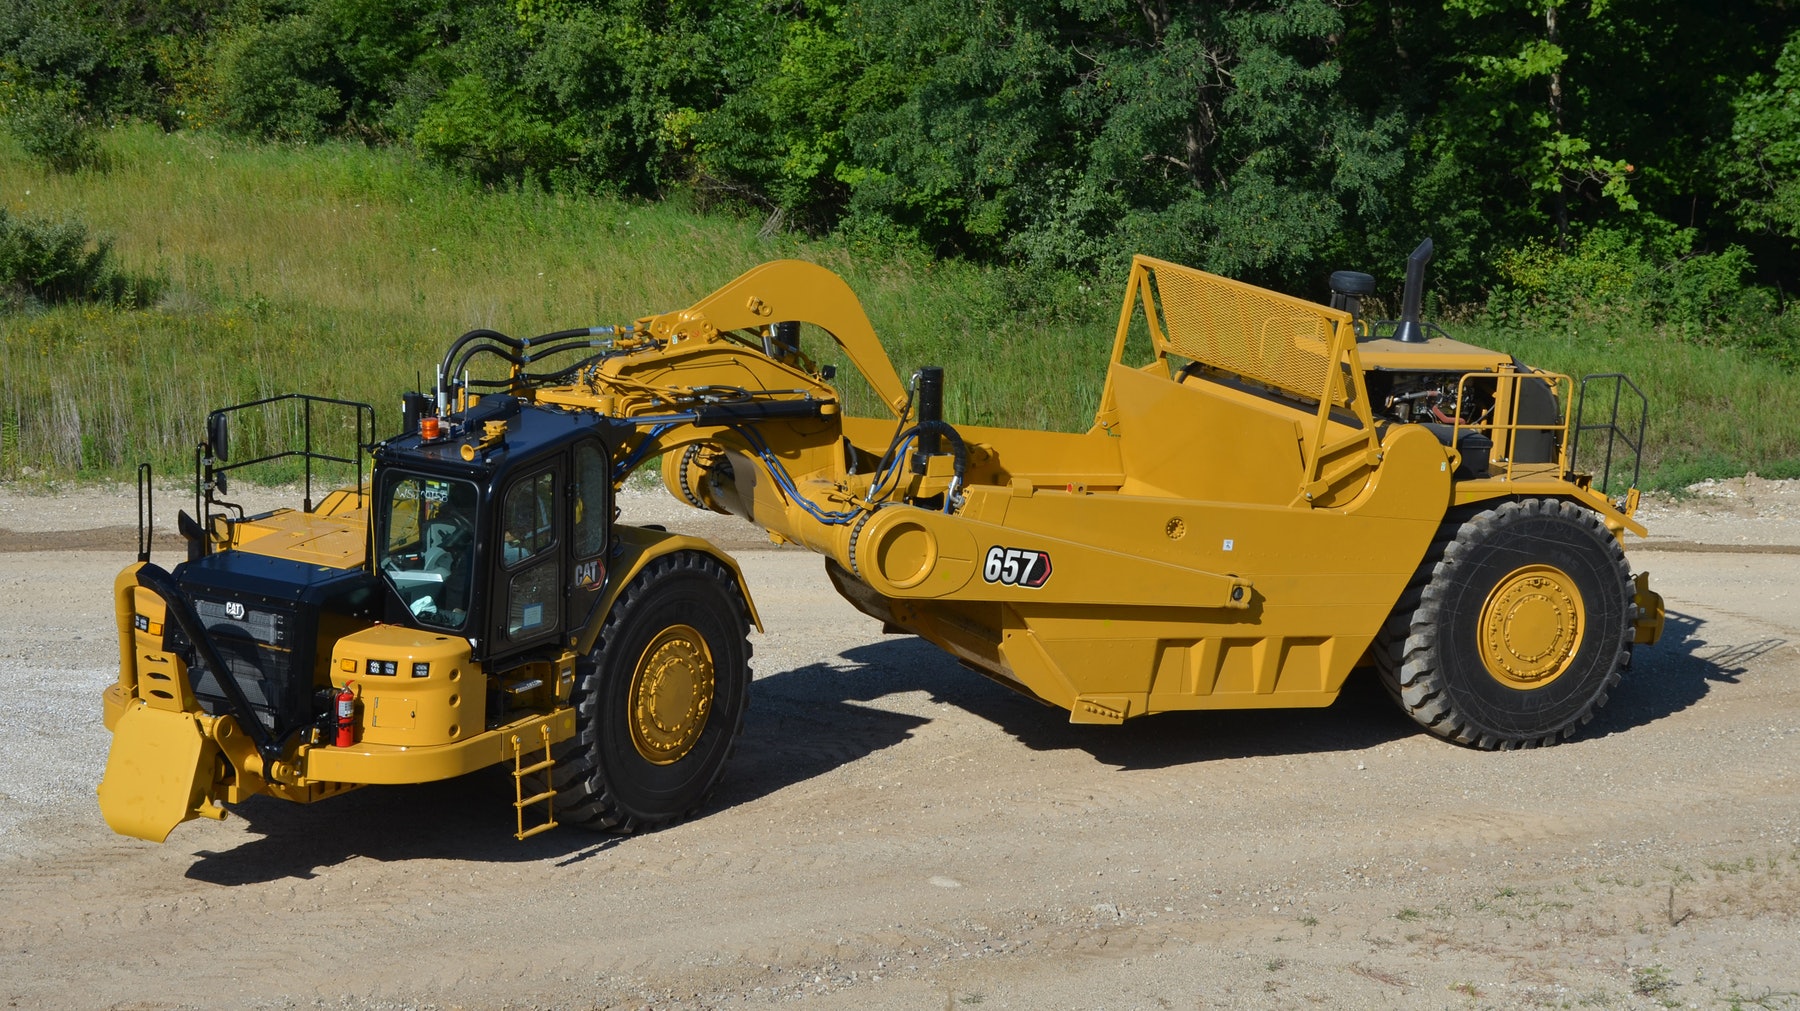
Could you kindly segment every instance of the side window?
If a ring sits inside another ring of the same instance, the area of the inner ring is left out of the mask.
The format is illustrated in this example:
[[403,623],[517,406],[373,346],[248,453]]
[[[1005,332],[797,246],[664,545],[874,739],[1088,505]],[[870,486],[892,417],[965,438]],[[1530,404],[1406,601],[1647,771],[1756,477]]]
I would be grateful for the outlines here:
[[609,460],[596,444],[588,443],[576,447],[574,458],[574,557],[586,559],[602,553],[606,546],[606,537],[611,511],[608,505],[611,480]]
[[509,571],[506,634],[509,639],[526,640],[559,626],[561,589],[557,557],[554,552],[556,512],[554,471],[546,471],[516,482],[506,493],[502,515],[502,565]]
[[509,568],[535,556],[551,547],[554,541],[554,475],[549,471],[515,483],[506,496],[503,514],[504,518],[502,557],[503,564]]
[[555,627],[559,623],[561,589],[556,580],[557,567],[553,559],[528,566],[510,578],[506,632],[509,639],[526,639]]

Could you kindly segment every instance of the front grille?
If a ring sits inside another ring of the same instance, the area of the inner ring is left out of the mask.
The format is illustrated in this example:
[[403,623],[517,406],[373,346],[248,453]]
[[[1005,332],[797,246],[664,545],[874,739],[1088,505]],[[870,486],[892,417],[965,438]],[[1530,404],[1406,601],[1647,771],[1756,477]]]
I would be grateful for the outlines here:
[[[232,629],[234,634],[247,636],[260,643],[280,649],[291,648],[287,638],[290,615],[272,610],[265,610],[236,601],[210,600],[196,597],[194,604],[196,612],[210,631],[222,626]],[[234,611],[242,616],[233,618]]]
[[[198,593],[191,599],[195,610],[232,678],[249,701],[257,719],[276,736],[312,720],[312,652],[310,636],[304,635],[299,614],[294,609],[262,600],[215,597]],[[196,650],[192,669],[195,694],[207,713],[231,712],[230,703],[216,676]]]

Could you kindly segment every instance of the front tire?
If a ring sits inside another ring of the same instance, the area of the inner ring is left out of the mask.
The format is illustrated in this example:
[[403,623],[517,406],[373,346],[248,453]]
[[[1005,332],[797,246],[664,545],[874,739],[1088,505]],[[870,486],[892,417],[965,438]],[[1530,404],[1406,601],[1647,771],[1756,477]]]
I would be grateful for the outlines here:
[[1630,573],[1620,545],[1595,512],[1570,502],[1548,498],[1507,502],[1447,524],[1375,642],[1374,656],[1385,686],[1414,720],[1437,736],[1485,750],[1552,745],[1574,733],[1603,704],[1630,658],[1632,603]]
[[716,560],[698,552],[678,552],[652,561],[613,603],[591,654],[579,667],[573,699],[579,728],[553,768],[558,819],[592,829],[624,834],[656,829],[693,813],[716,785],[742,728],[750,678],[747,609],[733,576]]

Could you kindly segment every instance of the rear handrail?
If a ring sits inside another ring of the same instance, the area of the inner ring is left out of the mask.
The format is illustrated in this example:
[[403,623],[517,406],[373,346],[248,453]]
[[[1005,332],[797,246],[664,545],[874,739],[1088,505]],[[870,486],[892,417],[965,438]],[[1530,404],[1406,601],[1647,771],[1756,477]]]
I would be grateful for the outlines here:
[[[207,437],[195,445],[195,510],[203,530],[210,531],[213,520],[211,507],[215,504],[236,509],[241,519],[244,511],[240,506],[215,498],[223,483],[220,478],[231,471],[297,455],[304,460],[303,512],[310,513],[314,510],[312,495],[314,461],[347,464],[355,467],[358,506],[364,505],[364,456],[373,450],[375,443],[375,408],[365,403],[300,393],[287,393],[216,409],[207,415],[206,426]],[[290,400],[300,400],[303,405],[302,447],[298,449],[288,448],[251,459],[227,464],[223,446],[213,446],[209,440],[228,431],[224,423],[233,413]],[[356,450],[349,456],[341,456],[314,449],[313,441],[313,407],[314,403],[353,408],[356,425]],[[204,553],[206,549],[204,535],[198,550]]]
[[152,542],[154,535],[153,471],[151,466],[147,461],[139,465],[137,470],[138,518],[138,561],[150,562]]
[[[1606,447],[1599,485],[1602,494],[1608,494],[1613,467],[1615,450],[1620,443],[1630,450],[1632,459],[1632,476],[1629,487],[1635,490],[1640,484],[1642,451],[1647,424],[1648,407],[1647,396],[1623,373],[1599,373],[1583,377],[1575,418],[1569,461],[1572,469],[1578,458],[1581,436],[1584,431],[1606,432]],[[1594,381],[1613,380],[1613,395],[1606,422],[1587,423],[1585,411],[1588,385]],[[1634,439],[1619,427],[1618,418],[1624,391],[1627,386],[1637,397],[1639,404],[1637,432]]]
[[[363,469],[363,455],[372,450],[375,440],[375,408],[365,403],[301,393],[287,393],[213,410],[208,416],[208,431],[212,431],[213,419],[226,417],[235,412],[289,400],[300,400],[304,404],[303,421],[303,448],[283,450],[263,456],[221,466],[215,462],[210,465],[209,472],[214,475],[286,457],[301,456],[305,461],[304,511],[310,513],[313,509],[311,494],[314,461],[343,463],[356,466],[357,475],[358,503],[362,505]],[[315,403],[354,408],[357,425],[357,453],[350,457],[338,456],[314,450],[312,433],[313,407]]]

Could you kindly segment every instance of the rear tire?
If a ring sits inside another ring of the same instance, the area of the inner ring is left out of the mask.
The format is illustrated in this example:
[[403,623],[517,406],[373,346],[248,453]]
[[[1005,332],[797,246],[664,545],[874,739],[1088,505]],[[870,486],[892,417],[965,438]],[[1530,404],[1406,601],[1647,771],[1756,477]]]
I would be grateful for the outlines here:
[[624,834],[656,829],[693,813],[717,784],[742,728],[750,679],[747,609],[734,578],[717,560],[697,552],[680,552],[651,561],[614,602],[590,656],[580,664],[572,700],[578,719],[578,736],[564,745],[553,772],[558,820],[596,830]]
[[1570,502],[1548,498],[1507,502],[1446,524],[1376,641],[1373,653],[1385,687],[1416,722],[1438,736],[1485,750],[1551,745],[1573,734],[1603,704],[1630,658],[1632,599],[1630,573],[1621,547],[1596,513]]

